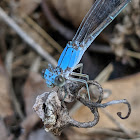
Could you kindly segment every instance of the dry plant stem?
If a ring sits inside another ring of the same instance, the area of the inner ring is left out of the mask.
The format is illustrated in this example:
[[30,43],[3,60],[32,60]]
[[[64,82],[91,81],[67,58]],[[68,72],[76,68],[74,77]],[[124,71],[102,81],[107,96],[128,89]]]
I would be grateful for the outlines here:
[[124,117],[122,117],[121,112],[118,112],[117,115],[122,119],[126,119],[130,116],[131,112],[131,107],[127,100],[125,99],[121,100],[115,100],[105,103],[101,105],[98,106],[104,108],[111,105],[118,104],[122,103],[127,105],[128,107],[128,114]]
[[[93,81],[88,81],[88,84],[94,84],[99,89],[100,93],[99,98],[97,101],[98,102],[94,102],[87,100],[84,99],[78,95],[78,91],[82,88],[80,87],[86,86],[82,83],[76,82],[71,83],[69,82],[64,86],[68,87],[67,95],[70,101],[69,102],[74,100],[71,100],[71,96],[75,99],[79,100],[80,102],[89,108],[94,116],[94,120],[89,122],[79,122],[70,117],[66,106],[65,105],[64,100],[66,100],[59,97],[62,97],[58,94],[62,94],[63,90],[58,90],[57,94],[55,91],[54,91],[43,93],[43,94],[38,96],[35,103],[33,108],[42,120],[44,122],[45,130],[53,132],[55,134],[60,134],[63,129],[68,126],[72,126],[85,128],[89,128],[94,126],[98,123],[99,119],[98,107],[99,108],[104,108],[110,105],[115,104],[122,103],[129,104],[126,100],[114,101],[109,102],[102,104],[101,103],[103,99],[103,90],[102,88],[97,82]],[[130,111],[126,117],[122,117],[120,114],[119,117],[123,118],[123,119],[128,117],[129,114],[130,116]]]
[[89,128],[94,126],[98,123],[99,119],[99,114],[97,109],[95,108],[90,108],[91,111],[94,115],[94,120],[90,122],[83,122],[83,123],[76,121],[71,118],[69,121],[69,123],[72,127],[73,126],[80,128]]
[[128,50],[125,50],[125,54],[128,56],[138,59],[140,59],[140,53]]
[[14,106],[14,107],[16,111],[21,119],[22,121],[24,119],[24,115],[21,109],[20,103],[19,103],[17,98],[16,98],[12,83],[12,78],[11,80],[12,76],[12,64],[13,56],[13,52],[9,51],[7,54],[6,59],[6,63],[5,61],[6,65],[5,63],[7,69],[10,80],[9,79],[10,85],[11,96]]
[[[101,103],[103,99],[103,90],[101,86],[98,82],[94,81],[88,81],[88,83],[87,81],[88,85],[95,85],[98,89],[100,94],[99,96],[99,100],[98,98],[97,102],[93,102],[88,100],[86,100],[81,97],[76,95],[75,93],[79,91],[82,86],[86,86],[82,84],[84,83],[77,83],[77,86],[75,82],[74,84],[73,82],[73,86],[72,83],[69,87],[69,85],[65,85],[70,89],[71,93],[73,93],[74,97],[75,95],[77,99],[83,104],[88,107],[92,110],[92,108],[104,108],[111,105],[118,104],[122,103],[127,105],[128,107],[128,112],[126,116],[124,117],[122,117],[122,113],[120,112],[117,113],[118,116],[122,119],[126,119],[130,116],[131,112],[131,107],[129,103],[126,99],[120,100],[115,100],[105,103],[101,104]],[[75,86],[75,84],[76,86],[76,88],[74,88]],[[79,86],[78,88],[78,86],[79,85]]]
[[31,27],[32,25],[32,29],[33,28],[44,38],[49,42],[50,45],[51,43],[51,46],[58,50],[59,54],[60,53],[64,50],[63,49],[51,36],[47,33],[37,24],[36,25],[36,21],[35,23],[31,18],[26,15],[25,17],[24,15],[24,19]]
[[36,72],[36,74],[39,70],[41,61],[41,58],[38,56],[33,62],[30,68],[31,73],[32,72]]
[[131,110],[130,104],[129,104],[127,100],[123,99],[124,100],[114,100],[103,104],[97,103],[99,102],[95,103],[90,101],[85,101],[83,98],[79,97],[78,96],[78,100],[84,104],[86,106],[90,108],[104,108],[111,105],[115,104],[119,104],[122,103],[127,104],[129,110],[128,111],[127,115],[124,117],[122,117],[121,112],[118,112],[117,115],[122,119],[126,119],[130,116]]
[[1,7],[0,8],[0,18],[15,31],[28,45],[32,48],[40,55],[50,63],[54,66],[58,65],[57,64],[56,60],[48,53],[36,42],[25,32],[15,23],[17,22],[13,22],[15,21],[7,15]]
[[82,127],[83,128],[92,127],[97,124],[99,120],[99,116],[98,111],[96,108],[90,108],[90,109],[94,116],[94,120],[90,122],[79,122],[75,120],[70,117],[67,109],[64,103],[65,102],[61,102],[58,97],[56,92],[52,91],[53,92],[48,92],[44,93],[41,95],[37,97],[36,102],[33,107],[33,108],[42,120],[44,123],[45,129],[46,131],[50,131],[57,135],[60,134],[63,129],[68,126]]

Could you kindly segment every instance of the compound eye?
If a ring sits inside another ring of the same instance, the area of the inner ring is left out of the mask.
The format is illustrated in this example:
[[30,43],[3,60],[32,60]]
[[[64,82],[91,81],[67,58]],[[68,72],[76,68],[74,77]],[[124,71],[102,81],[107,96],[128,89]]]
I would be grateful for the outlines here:
[[42,78],[44,79],[45,69],[43,69],[41,73]]
[[63,77],[60,75],[58,75],[55,79],[55,83],[56,85],[61,87],[62,86],[64,85],[64,81],[65,81]]
[[60,75],[56,77],[56,80],[61,83],[62,81],[63,83],[63,77]]

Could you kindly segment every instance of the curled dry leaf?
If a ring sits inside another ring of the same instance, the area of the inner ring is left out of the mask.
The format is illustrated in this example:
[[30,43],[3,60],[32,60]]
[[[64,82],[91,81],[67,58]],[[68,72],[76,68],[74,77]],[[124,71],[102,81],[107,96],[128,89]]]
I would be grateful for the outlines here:
[[12,105],[11,107],[12,103],[11,105],[10,90],[10,85],[8,75],[5,69],[3,64],[2,63],[1,58],[0,60],[0,116],[3,117],[9,116],[13,114]]
[[45,129],[48,133],[49,131],[53,132],[55,135],[59,135],[61,132],[62,128],[66,127],[67,124],[68,126],[68,119],[69,121],[68,114],[67,110],[62,107],[61,106],[61,102],[58,97],[56,92],[54,91],[50,92],[46,92],[38,96],[37,95],[36,101],[33,107],[34,110],[42,120],[44,124],[45,128]]

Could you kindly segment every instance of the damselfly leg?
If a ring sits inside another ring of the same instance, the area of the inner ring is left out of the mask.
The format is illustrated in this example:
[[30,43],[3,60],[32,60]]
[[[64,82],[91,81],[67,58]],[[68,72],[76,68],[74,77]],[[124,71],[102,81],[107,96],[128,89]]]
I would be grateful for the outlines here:
[[85,74],[82,74],[83,66],[83,65],[84,64],[80,63],[78,64],[77,64],[75,68],[72,70],[75,70],[79,68],[80,68],[80,73],[72,72],[71,73],[72,76],[78,76],[79,78],[82,77],[86,78],[87,82],[89,80],[89,76]]
[[85,83],[86,86],[89,99],[90,101],[90,97],[89,88],[86,80],[82,79],[69,77],[69,79],[70,81],[79,82]]
[[86,82],[87,81],[89,80],[89,76],[86,74],[79,73],[73,72],[69,75],[74,76],[76,76],[84,78],[86,78]]

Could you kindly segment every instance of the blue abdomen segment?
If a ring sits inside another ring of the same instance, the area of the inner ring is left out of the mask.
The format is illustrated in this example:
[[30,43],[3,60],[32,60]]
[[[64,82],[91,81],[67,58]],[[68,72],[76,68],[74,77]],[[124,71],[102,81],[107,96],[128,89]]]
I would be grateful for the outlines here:
[[69,63],[71,57],[72,51],[73,53],[73,48],[68,44],[63,51],[58,61],[58,65],[61,69],[62,67],[62,70],[65,70],[67,67]]
[[58,61],[58,66],[64,71],[68,68],[72,69],[78,64],[81,59],[84,52],[84,49],[80,47],[77,47],[77,48],[72,45],[72,43],[68,44],[67,45],[63,51]]
[[49,87],[53,87],[54,85],[54,81],[57,75],[51,72],[47,69],[46,69],[44,74],[44,78],[46,81],[47,86]]

